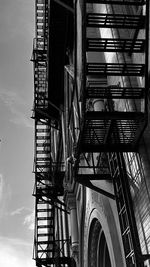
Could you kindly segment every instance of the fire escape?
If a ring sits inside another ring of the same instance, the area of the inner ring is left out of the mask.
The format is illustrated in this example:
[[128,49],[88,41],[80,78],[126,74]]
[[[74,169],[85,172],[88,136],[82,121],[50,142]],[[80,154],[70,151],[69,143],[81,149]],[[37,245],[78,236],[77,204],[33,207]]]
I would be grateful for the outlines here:
[[[142,255],[134,213],[123,153],[137,151],[141,137],[147,125],[148,63],[149,0],[87,0],[81,1],[81,76],[78,80],[77,65],[77,40],[75,45],[74,70],[69,66],[65,66],[66,86],[66,129],[68,169],[76,181],[116,201],[125,256],[127,266],[144,267],[144,262],[149,259],[149,255]],[[34,100],[33,117],[35,121],[35,156],[34,161],[35,185],[33,194],[35,198],[35,215],[34,258],[38,267],[45,266],[75,266],[70,254],[70,245],[68,223],[68,213],[63,198],[64,193],[63,182],[65,171],[62,154],[63,132],[60,116],[60,108],[56,105],[60,95],[58,82],[63,76],[58,76],[65,64],[55,53],[63,51],[61,31],[62,22],[59,14],[55,18],[56,6],[51,7],[55,3],[73,13],[72,5],[67,1],[56,0],[52,1],[44,0],[36,0],[36,35],[33,48],[34,78]],[[114,192],[108,192],[98,186],[96,181],[107,180],[113,182]],[[117,12],[132,6],[145,11],[130,16],[127,12]],[[112,53],[116,56],[115,62],[107,62],[101,57],[97,59],[97,55]],[[92,4],[99,6],[106,6],[102,13],[92,11],[88,6]],[[111,38],[96,34],[104,29],[109,29],[111,33]],[[74,19],[76,28],[78,16],[75,2]],[[128,32],[127,36],[121,36],[124,30]],[[92,29],[94,35],[89,34]],[[142,31],[142,36],[138,33]],[[77,27],[74,32],[77,33]]]
[[[66,76],[68,76],[68,87],[67,91],[68,105],[68,130],[67,135],[68,145],[68,156],[72,165],[75,181],[84,185],[116,201],[124,250],[125,259],[127,266],[143,267],[146,260],[150,258],[150,255],[142,255],[136,222],[130,192],[130,188],[123,153],[138,151],[138,147],[142,136],[147,124],[148,80],[148,45],[149,23],[149,0],[86,0],[81,3],[81,26],[80,30],[81,34],[81,64],[82,66],[80,75],[81,79],[79,83],[77,70],[78,60],[76,55],[73,75],[70,69],[66,67]],[[101,180],[112,181],[114,190],[109,192],[98,186],[96,182]],[[97,55],[103,53],[106,55],[111,54],[115,55],[116,59],[109,62],[102,57]],[[132,7],[145,11],[134,14],[129,14],[126,10]],[[109,30],[112,37],[104,36],[103,30]],[[95,11],[94,6],[99,7],[102,13]],[[77,50],[78,44],[76,39],[75,50]],[[75,25],[80,28],[76,20]],[[123,35],[123,31],[129,33]],[[76,11],[75,20],[77,15],[77,8]],[[142,35],[138,33],[142,31]]]
[[48,67],[49,61],[48,57],[49,41],[49,16],[50,8],[48,0],[35,0],[36,24],[36,36],[34,40],[32,61],[34,65],[34,101],[33,114],[32,116],[35,121],[35,153],[34,162],[35,184],[33,195],[35,196],[35,223],[34,246],[34,251],[33,258],[35,259],[37,267],[46,266],[74,266],[71,257],[70,257],[68,221],[68,212],[62,198],[64,192],[63,188],[64,168],[63,161],[59,162],[59,154],[61,154],[62,140],[61,136],[62,136],[61,126],[57,117],[55,114],[54,110],[58,111],[55,106],[49,101],[48,72]]

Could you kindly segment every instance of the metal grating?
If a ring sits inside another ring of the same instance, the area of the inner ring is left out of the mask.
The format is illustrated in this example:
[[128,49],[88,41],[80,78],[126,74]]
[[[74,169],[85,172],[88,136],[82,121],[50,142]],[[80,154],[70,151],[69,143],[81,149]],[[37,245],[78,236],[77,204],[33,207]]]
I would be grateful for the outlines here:
[[144,52],[145,44],[145,40],[141,39],[135,39],[137,40],[129,39],[120,39],[112,38],[114,39],[102,38],[104,39],[98,38],[87,38],[86,46],[86,50],[88,51],[99,52],[106,52],[104,51],[111,52],[130,52],[137,53]]
[[95,99],[95,98],[108,99],[140,99],[144,98],[144,91],[145,91],[143,87],[121,87],[118,85],[106,86],[105,84],[104,86],[100,85],[99,86],[93,82],[88,84],[90,85],[86,87],[86,98]]
[[124,63],[97,63],[93,62],[91,63],[87,63],[86,68],[87,66],[86,73],[88,75],[103,75],[120,76],[120,75],[127,76],[144,76],[145,66],[144,64],[130,64]]
[[144,26],[145,20],[145,16],[139,15],[131,16],[133,15],[116,14],[112,14],[94,13],[88,13],[86,19],[87,27],[91,27],[106,28],[118,28],[137,29],[142,29]]
[[110,4],[125,5],[134,5],[136,6],[143,5],[147,2],[144,0],[88,0],[85,2],[89,3],[104,4]]

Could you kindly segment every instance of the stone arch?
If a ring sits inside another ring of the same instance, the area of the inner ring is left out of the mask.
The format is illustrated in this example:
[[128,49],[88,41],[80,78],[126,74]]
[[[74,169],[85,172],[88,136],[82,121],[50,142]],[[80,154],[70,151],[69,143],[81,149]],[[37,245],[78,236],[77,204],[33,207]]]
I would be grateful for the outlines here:
[[92,222],[90,228],[88,244],[88,267],[100,267],[98,266],[105,267],[109,267],[113,266],[111,264],[110,257],[106,240],[105,235],[102,229],[102,227],[98,219],[94,218]]
[[[123,256],[122,245],[121,240],[120,240],[118,235],[116,222],[114,219],[113,215],[109,216],[109,221],[102,211],[101,212],[96,209],[92,209],[89,215],[87,225],[87,231],[85,234],[86,243],[85,254],[85,258],[84,256],[85,262],[85,267],[115,267],[126,266],[125,261]],[[110,215],[110,208],[107,207]]]

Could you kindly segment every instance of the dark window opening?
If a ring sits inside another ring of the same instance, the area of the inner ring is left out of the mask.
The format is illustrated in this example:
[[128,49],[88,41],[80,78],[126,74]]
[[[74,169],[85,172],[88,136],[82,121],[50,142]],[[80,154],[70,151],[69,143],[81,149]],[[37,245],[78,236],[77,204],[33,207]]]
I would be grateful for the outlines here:
[[96,218],[92,223],[91,226],[89,238],[88,253],[88,267],[111,267],[111,264],[110,257],[106,240],[105,236],[100,223]]

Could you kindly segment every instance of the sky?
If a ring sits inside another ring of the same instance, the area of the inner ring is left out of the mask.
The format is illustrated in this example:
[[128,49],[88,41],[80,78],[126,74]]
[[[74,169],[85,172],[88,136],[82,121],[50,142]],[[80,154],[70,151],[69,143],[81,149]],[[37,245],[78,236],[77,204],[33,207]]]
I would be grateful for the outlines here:
[[0,267],[32,267],[36,265],[32,259],[33,243],[34,199],[32,192],[34,184],[33,163],[34,129],[34,122],[30,117],[32,116],[33,98],[33,65],[31,61],[33,37],[34,37],[34,19],[35,14],[34,9],[34,0],[0,0],[0,141],[0,230]]

